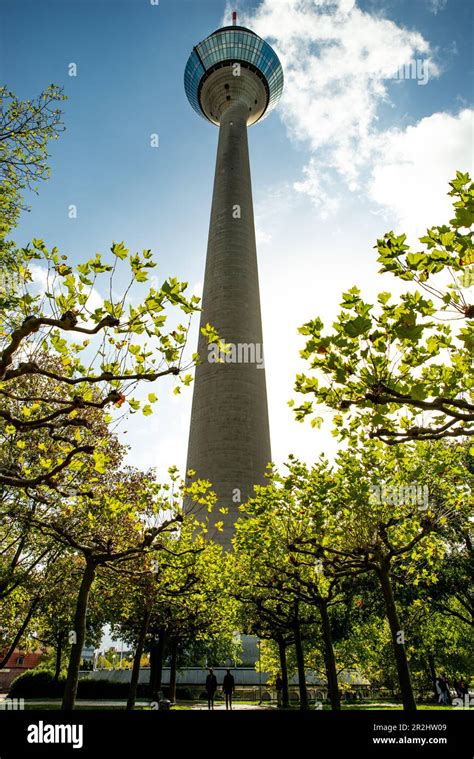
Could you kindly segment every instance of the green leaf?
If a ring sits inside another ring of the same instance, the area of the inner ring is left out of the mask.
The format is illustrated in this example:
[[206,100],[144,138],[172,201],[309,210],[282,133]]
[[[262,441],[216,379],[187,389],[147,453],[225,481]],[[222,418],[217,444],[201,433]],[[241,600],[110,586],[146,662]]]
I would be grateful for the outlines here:
[[104,474],[106,470],[105,466],[106,462],[106,458],[104,454],[95,450],[93,454],[94,464],[94,468],[99,474]]
[[123,260],[127,258],[129,251],[130,250],[126,249],[123,242],[119,243],[113,243],[113,244],[111,248],[112,253],[120,259]]
[[410,268],[417,269],[422,267],[419,266],[422,262],[424,265],[425,255],[421,253],[407,253],[407,262]]
[[344,332],[350,337],[354,338],[359,336],[367,332],[371,329],[372,324],[372,320],[369,318],[359,316],[354,319],[347,322],[343,325]]

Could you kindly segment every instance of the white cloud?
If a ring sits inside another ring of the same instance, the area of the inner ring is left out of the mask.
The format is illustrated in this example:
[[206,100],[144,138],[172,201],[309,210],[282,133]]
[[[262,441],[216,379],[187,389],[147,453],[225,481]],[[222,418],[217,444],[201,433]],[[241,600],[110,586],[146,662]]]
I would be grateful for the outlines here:
[[[31,263],[29,267],[32,277],[31,287],[35,294],[44,294],[47,292],[51,292],[57,296],[60,292],[60,278],[56,278],[56,282],[53,282],[54,278],[52,275],[48,275],[48,270],[39,264]],[[88,299],[85,305],[86,310],[91,313],[97,309],[103,307],[103,298],[95,288],[91,288]],[[92,324],[89,321],[85,324]]]
[[389,100],[388,85],[402,67],[421,59],[428,62],[430,77],[438,76],[439,70],[432,58],[429,44],[419,32],[408,30],[385,18],[361,10],[353,0],[290,0],[285,3],[263,0],[254,13],[242,19],[244,23],[272,42],[281,59],[285,74],[285,88],[279,111],[292,139],[307,146],[312,156],[303,170],[303,179],[295,184],[294,190],[307,193],[315,205],[324,209],[325,216],[334,213],[340,206],[332,189],[333,175],[342,179],[352,192],[360,187],[362,175],[371,159],[380,105]]
[[[293,183],[293,190],[309,198],[322,219],[336,216],[347,202],[347,193],[357,193],[373,202],[373,211],[381,211],[391,218],[387,224],[395,224],[411,235],[423,230],[429,225],[449,219],[450,203],[446,195],[449,181],[457,169],[468,170],[472,163],[470,112],[464,109],[458,116],[447,113],[435,113],[404,129],[380,130],[379,117],[381,106],[390,102],[390,80],[399,78],[392,86],[409,86],[399,79],[402,70],[405,78],[417,78],[420,85],[440,75],[441,69],[433,58],[429,42],[417,31],[409,30],[382,16],[361,10],[353,0],[289,0],[285,3],[263,0],[253,14],[244,17],[243,22],[272,43],[281,59],[285,74],[285,89],[278,111],[292,139],[307,149],[308,156],[302,168],[302,177]],[[431,0],[432,10],[444,8],[443,0]]]
[[444,10],[447,4],[447,0],[427,0],[428,4],[428,7],[431,12],[436,15],[439,12]]
[[380,134],[376,142],[378,155],[368,185],[369,197],[387,209],[398,224],[400,229],[413,239],[421,235],[428,226],[445,223],[452,217],[452,198],[447,195],[449,180],[453,178],[456,170],[473,172],[474,166],[472,146],[474,110],[465,109],[458,114],[436,113],[403,130],[393,129]]
[[29,267],[31,274],[32,278],[32,282],[31,287],[39,293],[46,292],[48,287],[48,273],[47,269],[39,265],[34,263],[30,263]]
[[294,190],[300,193],[308,195],[315,206],[319,207],[321,219],[326,219],[333,215],[339,210],[341,203],[340,196],[332,189],[328,194],[328,188],[334,183],[329,172],[324,172],[319,169],[317,159],[312,157],[309,162],[303,169],[304,180],[293,183]]

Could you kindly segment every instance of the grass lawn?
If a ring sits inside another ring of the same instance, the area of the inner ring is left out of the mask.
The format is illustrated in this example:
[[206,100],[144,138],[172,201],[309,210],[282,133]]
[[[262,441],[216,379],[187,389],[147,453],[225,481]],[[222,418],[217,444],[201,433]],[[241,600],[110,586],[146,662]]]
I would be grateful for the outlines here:
[[[383,704],[372,703],[362,704],[348,705],[343,705],[343,710],[359,710],[363,711],[370,710],[402,710],[402,705],[398,703],[390,704],[385,703]],[[436,704],[417,704],[417,711],[426,710],[450,710],[454,707],[447,707]]]

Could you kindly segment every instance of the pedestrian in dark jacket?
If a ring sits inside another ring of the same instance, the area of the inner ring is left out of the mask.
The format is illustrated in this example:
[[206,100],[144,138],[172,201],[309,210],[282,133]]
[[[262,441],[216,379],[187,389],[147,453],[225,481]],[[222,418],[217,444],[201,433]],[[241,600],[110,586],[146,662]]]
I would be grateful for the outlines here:
[[449,705],[451,700],[449,690],[449,684],[446,675],[442,674],[437,680],[437,688],[440,691],[439,696],[439,703],[443,705]]
[[210,668],[206,680],[206,691],[208,698],[208,709],[214,709],[214,702],[215,694],[217,690],[217,679],[214,673],[212,668]]
[[226,709],[232,710],[232,697],[235,690],[235,681],[229,669],[227,669],[227,672],[224,678],[223,683],[223,691],[225,695],[226,701]]

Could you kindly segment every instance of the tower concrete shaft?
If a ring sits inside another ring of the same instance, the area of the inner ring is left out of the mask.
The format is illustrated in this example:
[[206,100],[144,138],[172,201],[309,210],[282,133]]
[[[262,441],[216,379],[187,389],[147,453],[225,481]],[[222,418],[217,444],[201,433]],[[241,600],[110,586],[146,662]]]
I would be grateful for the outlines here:
[[[196,471],[196,478],[209,480],[218,498],[214,521],[223,520],[224,532],[216,534],[216,540],[226,547],[230,546],[234,523],[239,515],[238,506],[254,494],[254,484],[263,484],[265,469],[271,457],[265,374],[263,363],[263,344],[247,127],[250,107],[246,99],[242,98],[225,104],[219,119],[219,135],[202,304],[201,328],[210,323],[229,347],[229,353],[220,354],[222,363],[215,361],[216,353],[201,332],[198,345],[201,361],[196,370],[188,451],[187,468]],[[217,507],[228,507],[227,515],[220,514]]]

